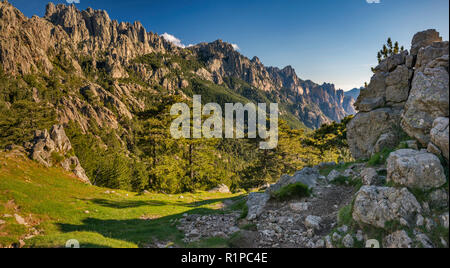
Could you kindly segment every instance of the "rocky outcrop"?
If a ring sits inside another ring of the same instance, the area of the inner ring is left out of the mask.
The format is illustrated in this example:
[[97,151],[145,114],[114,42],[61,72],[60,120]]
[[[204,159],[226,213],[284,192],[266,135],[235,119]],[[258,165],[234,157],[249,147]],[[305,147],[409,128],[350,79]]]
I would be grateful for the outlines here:
[[354,158],[369,158],[372,154],[380,151],[386,147],[394,147],[398,142],[398,128],[395,127],[400,124],[402,110],[399,108],[389,108],[380,108],[369,112],[359,113],[351,120],[347,127],[348,130],[347,135],[348,144]]
[[86,183],[90,183],[90,181],[76,156],[69,156],[72,152],[72,146],[68,138],[65,133],[63,126],[59,125],[54,125],[50,131],[50,133],[46,130],[42,131],[38,130],[35,132],[35,136],[30,149],[30,158],[47,167],[51,167],[57,165],[61,165],[65,170],[73,172],[79,179]]
[[311,189],[317,186],[318,180],[320,175],[318,169],[316,168],[311,168],[307,167],[295,173],[294,176],[284,175],[281,178],[278,182],[270,186],[266,191],[268,194],[275,192],[288,185],[297,183],[301,183],[305,185],[309,188]]
[[414,222],[416,214],[420,213],[422,210],[420,205],[414,196],[405,188],[400,189],[387,187],[363,186],[357,194],[354,202],[353,213],[353,219],[357,222],[370,225],[384,229],[386,222],[397,221]]
[[410,86],[410,80],[414,71],[405,65],[406,59],[408,55],[408,51],[404,51],[399,54],[394,55],[382,61],[375,69],[375,74],[372,78],[370,83],[367,88],[363,88],[355,104],[358,111],[363,112],[368,112],[381,107],[391,106],[402,107],[405,101],[407,100]]
[[216,187],[210,190],[209,192],[216,193],[231,193],[229,188],[228,186],[224,184],[221,184]]
[[398,131],[404,104],[408,98],[410,83],[413,73],[413,69],[406,66],[407,50],[383,60],[375,69],[375,73],[370,83],[367,88],[362,88],[355,104],[356,109],[360,112],[352,120],[348,126],[348,142],[352,153],[355,158],[367,158],[387,147],[394,147],[398,142]]
[[[425,146],[431,141],[430,134],[434,120],[440,117],[449,117],[449,80],[448,67],[439,66],[434,68],[428,67],[423,70],[424,71],[417,70],[413,80],[411,92],[403,114],[401,123],[404,130],[412,137],[418,140],[421,144]],[[447,66],[448,66],[448,42],[447,44]]]
[[409,96],[401,122],[402,128],[412,137],[418,140],[424,147],[430,142],[430,133],[434,120],[439,117],[449,117],[449,75],[448,71],[449,63],[449,46],[448,41],[443,42],[438,33],[432,30],[428,30],[417,34],[413,39],[412,50],[414,49],[415,62],[415,71]]
[[121,72],[121,65],[115,65],[116,62],[123,64],[135,58],[140,55],[148,54],[154,52],[163,52],[167,50],[173,50],[177,48],[172,45],[156,34],[147,31],[140,22],[130,23],[120,23],[110,18],[106,11],[102,10],[94,10],[90,8],[82,11],[78,10],[74,5],[65,5],[61,4],[55,5],[51,3],[47,5],[45,19],[53,24],[61,27],[69,36],[78,47],[81,50],[92,55],[96,52],[103,51],[108,51],[110,60],[106,59],[106,63],[110,63],[107,67],[110,71]]
[[255,88],[263,90],[277,98],[288,105],[290,109],[306,126],[314,128],[320,127],[323,123],[328,123],[332,121],[339,121],[348,115],[355,113],[353,105],[354,100],[350,97],[345,97],[343,90],[336,90],[334,85],[325,83],[320,85],[307,80],[301,80],[297,75],[294,69],[290,65],[282,69],[274,67],[265,67],[258,58],[248,59],[235,50],[232,45],[220,40],[210,43],[202,43],[190,48],[200,59],[205,62],[207,68],[198,70],[197,73],[200,77],[218,84],[223,84],[227,77],[237,78],[247,83]]
[[413,37],[411,49],[411,55],[413,56],[417,56],[417,53],[418,55],[420,49],[428,46],[433,44],[435,42],[441,42],[442,38],[437,31],[433,29],[428,29],[430,30],[423,31],[418,33]]
[[257,218],[262,214],[265,207],[270,198],[270,194],[266,193],[250,193],[246,202],[248,209],[247,219],[249,220],[253,220]]
[[362,170],[360,176],[361,174],[362,181],[364,185],[368,185],[369,186],[373,185],[377,185],[381,184],[381,180],[377,172],[374,168],[366,168]]
[[[363,89],[355,105],[359,112],[347,126],[348,130],[347,137],[352,155],[356,158],[367,158],[383,149],[406,148],[392,152],[387,159],[386,167],[387,174],[386,183],[395,187],[369,186],[373,184],[381,185],[380,181],[373,183],[380,177],[374,168],[364,169],[360,174],[363,184],[370,185],[362,187],[356,195],[352,212],[353,220],[358,223],[391,230],[393,226],[395,231],[383,239],[383,247],[392,248],[433,247],[439,244],[448,248],[448,242],[443,237],[431,240],[429,235],[435,231],[438,225],[434,220],[443,209],[448,209],[448,189],[443,188],[447,181],[444,168],[438,156],[442,156],[448,160],[448,113],[449,107],[448,42],[443,42],[436,30],[428,30],[416,34],[413,39],[411,53],[405,51],[384,60],[374,69],[375,73],[367,89]],[[399,137],[406,138],[402,131],[414,139],[400,142]],[[414,193],[421,201],[420,205]],[[427,150],[421,149],[427,146]]]
[[[320,85],[308,80],[301,80],[290,65],[282,69],[264,66],[257,57],[250,59],[242,55],[230,44],[219,40],[209,43],[203,43],[184,49],[174,45],[155,33],[148,32],[140,22],[128,23],[112,20],[106,11],[89,9],[80,11],[74,5],[48,4],[44,18],[35,17],[29,19],[7,2],[0,2],[0,62],[5,71],[14,75],[29,74],[39,71],[48,74],[55,68],[54,64],[55,56],[69,63],[76,76],[83,77],[87,62],[91,69],[107,73],[114,79],[130,79],[130,71],[153,86],[156,85],[171,92],[187,88],[190,84],[189,79],[193,73],[200,78],[238,90],[235,86],[241,83],[230,83],[231,79],[240,79],[256,90],[262,90],[287,106],[286,111],[294,115],[309,128],[318,128],[323,124],[342,120],[345,116],[356,113],[353,106],[354,99],[344,96],[344,92],[327,83]],[[150,54],[167,55],[171,56],[188,55],[188,59],[201,62],[205,67],[199,68],[187,74],[180,72],[180,66],[176,64],[149,67],[135,60],[139,57]],[[61,122],[66,123],[70,111],[61,111]],[[124,102],[130,98],[114,95]],[[86,124],[79,122],[82,128],[86,128]]]
[[398,130],[402,129],[410,136],[419,141],[422,146],[429,146],[431,151],[440,147],[435,144],[428,145],[431,141],[430,133],[434,120],[440,117],[448,117],[449,106],[448,101],[449,96],[448,53],[448,42],[443,42],[436,30],[429,30],[415,34],[413,41],[410,55],[407,50],[394,55],[380,62],[378,66],[373,69],[375,73],[366,89],[362,89],[355,106],[359,112],[348,126],[348,142],[352,153],[355,158],[366,158],[386,148],[394,148],[398,143]]
[[402,230],[393,233],[384,238],[383,245],[386,248],[412,248],[413,246],[413,241],[404,230]]
[[405,186],[412,189],[430,190],[431,189],[440,187],[446,183],[446,179],[443,168],[438,157],[425,151],[418,151],[410,149],[403,149],[391,153],[387,161],[387,170],[388,172],[387,181],[392,182],[397,185]]
[[430,134],[431,138],[431,142],[428,146],[433,146],[438,148],[438,152],[435,152],[437,155],[442,154],[448,162],[449,160],[449,118],[447,117],[438,117],[433,123],[433,125]]

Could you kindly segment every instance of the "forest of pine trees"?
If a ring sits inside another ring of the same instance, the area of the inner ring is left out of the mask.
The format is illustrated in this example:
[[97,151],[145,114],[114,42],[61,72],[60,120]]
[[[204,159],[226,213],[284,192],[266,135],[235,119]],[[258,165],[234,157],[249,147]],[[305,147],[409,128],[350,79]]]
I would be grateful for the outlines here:
[[[170,115],[170,108],[173,104],[187,100],[179,95],[162,92],[145,96],[145,110],[135,114],[132,120],[122,118],[118,129],[101,128],[92,122],[88,133],[84,133],[76,122],[70,122],[65,129],[75,152],[93,185],[141,192],[145,190],[166,193],[192,192],[198,190],[208,190],[220,184],[225,184],[235,191],[257,187],[277,181],[282,174],[292,174],[305,167],[315,165],[322,162],[347,160],[350,158],[346,144],[346,119],[341,123],[334,123],[314,131],[300,127],[294,128],[285,121],[279,120],[279,143],[277,148],[272,150],[260,150],[258,139],[173,139],[170,134],[169,127],[173,119]],[[12,78],[4,73],[0,73],[0,86],[5,89],[0,96],[0,148],[12,144],[20,145],[31,140],[35,129],[48,129],[57,122],[56,113],[47,103],[55,103],[67,92],[79,90],[82,83],[68,71],[63,68],[56,68],[53,75],[38,74]],[[186,95],[201,94],[205,102],[232,103],[246,103],[250,101],[247,97],[253,97],[255,102],[270,102],[265,96],[247,85],[241,86],[242,95],[205,81],[191,80],[192,87],[185,90]],[[90,64],[82,64],[87,79],[95,79],[96,83],[108,90],[112,79],[105,73],[88,68]],[[40,103],[33,102],[30,89],[36,87],[42,94]],[[130,78],[125,82],[146,84],[130,74]],[[150,64],[158,64],[158,58],[147,58],[141,60]],[[88,102],[94,102],[87,91],[82,96]],[[188,61],[180,61],[182,68],[189,68]],[[60,84],[58,77],[62,77],[66,84]],[[228,83],[240,83],[229,79]]]

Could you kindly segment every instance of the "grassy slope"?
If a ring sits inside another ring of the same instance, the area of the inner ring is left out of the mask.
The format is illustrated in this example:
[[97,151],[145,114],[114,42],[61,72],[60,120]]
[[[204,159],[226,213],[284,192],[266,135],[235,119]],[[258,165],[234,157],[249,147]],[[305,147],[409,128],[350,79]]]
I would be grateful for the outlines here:
[[[0,226],[0,247],[8,246],[21,240],[25,241],[25,247],[63,247],[68,239],[78,239],[82,247],[144,247],[155,240],[167,242],[172,242],[177,246],[225,246],[224,241],[215,239],[194,245],[186,245],[181,241],[183,234],[177,230],[175,220],[181,217],[185,213],[193,213],[197,214],[208,213],[224,213],[219,207],[224,199],[237,198],[237,195],[204,193],[179,195],[149,194],[140,196],[135,193],[119,191],[107,195],[107,189],[85,185],[76,180],[72,175],[57,168],[44,168],[36,163],[20,156],[0,152],[0,222],[5,221]],[[14,217],[15,213],[26,219],[28,226],[19,225]],[[35,228],[41,234],[29,239],[24,239],[28,234],[32,233]]]

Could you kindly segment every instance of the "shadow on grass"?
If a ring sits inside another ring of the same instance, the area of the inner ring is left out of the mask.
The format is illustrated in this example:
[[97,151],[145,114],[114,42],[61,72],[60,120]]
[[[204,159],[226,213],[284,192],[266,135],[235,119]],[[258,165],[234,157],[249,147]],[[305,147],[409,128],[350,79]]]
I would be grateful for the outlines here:
[[231,198],[223,198],[211,199],[199,201],[194,202],[183,205],[186,207],[198,207],[221,202],[223,203],[230,200],[234,202],[240,200],[245,196],[247,196],[245,194]]
[[98,205],[111,208],[120,209],[124,209],[140,207],[145,206],[162,206],[170,204],[170,203],[162,201],[152,201],[154,200],[148,201],[116,201],[104,199],[90,199],[85,201],[91,202]]
[[[176,228],[176,224],[172,221],[177,218],[181,218],[184,213],[180,213],[152,220],[137,219],[115,220],[110,219],[106,220],[94,218],[85,218],[80,225],[59,223],[57,226],[59,230],[65,233],[76,232],[93,232],[101,235],[107,238],[133,243],[140,247],[146,247],[152,244],[155,240],[160,241],[170,241],[174,242],[179,246],[183,246],[182,238],[184,237],[183,233]],[[218,210],[203,208],[199,208],[186,212],[190,214],[217,214]],[[93,244],[87,244],[80,246],[84,247],[105,247]]]
[[196,208],[207,205],[222,202],[222,203],[228,200],[234,201],[242,199],[245,195],[235,197],[231,198],[221,198],[198,201],[189,203],[185,203],[182,201],[175,201],[171,202],[155,200],[145,201],[118,201],[103,199],[84,199],[84,201],[91,202],[98,205],[105,207],[117,209],[122,209],[135,208],[145,206],[162,206],[169,205],[185,207],[192,208]]

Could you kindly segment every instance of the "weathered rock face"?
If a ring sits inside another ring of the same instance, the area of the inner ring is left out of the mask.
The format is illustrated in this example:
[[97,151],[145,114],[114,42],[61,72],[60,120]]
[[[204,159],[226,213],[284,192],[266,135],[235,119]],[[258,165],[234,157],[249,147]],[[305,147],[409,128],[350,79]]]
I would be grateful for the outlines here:
[[407,100],[410,86],[410,81],[413,74],[413,70],[405,65],[406,59],[409,52],[406,51],[392,56],[382,61],[375,69],[375,73],[371,80],[371,81],[367,88],[363,88],[355,104],[358,111],[363,112],[368,112],[381,107],[390,106],[400,106]]
[[400,230],[402,231],[398,231],[391,234],[384,238],[383,245],[386,248],[412,248],[413,246],[413,241],[404,230]]
[[64,127],[60,125],[56,125],[52,127],[50,134],[51,139],[54,141],[55,145],[57,151],[62,153],[64,154],[70,151],[72,148],[70,141],[66,135],[65,130],[64,132]]
[[[353,98],[345,97],[343,90],[336,90],[334,85],[325,83],[323,85],[319,85],[308,80],[306,81],[300,79],[293,68],[290,65],[282,69],[264,66],[258,58],[248,59],[235,50],[232,45],[219,40],[211,43],[202,43],[190,48],[197,56],[205,61],[207,68],[198,70],[197,74],[205,79],[218,84],[223,84],[226,77],[230,77],[237,78],[256,88],[264,90],[289,104],[297,117],[301,119],[307,127],[317,128],[323,124],[333,121],[339,121],[348,115],[355,113],[353,106]],[[287,91],[287,94],[282,94],[281,91]]]
[[47,130],[41,131],[40,132],[39,130],[35,132],[34,143],[33,147],[31,151],[31,158],[36,161],[48,167],[52,166],[52,164],[51,153],[55,151],[56,147],[55,143],[51,138]]
[[209,192],[218,193],[230,193],[230,190],[228,186],[224,184],[221,184],[216,187],[210,190]]
[[270,194],[266,193],[250,193],[248,197],[247,203],[248,211],[247,219],[249,220],[253,220],[260,216],[262,214],[265,207],[270,198]]
[[437,31],[433,29],[431,29],[418,33],[413,37],[411,50],[411,55],[416,56],[421,48],[426,47],[434,43],[434,42],[438,42],[442,41],[442,39]]
[[[353,157],[358,158],[369,158],[374,153],[380,151],[384,145],[385,148],[389,144],[397,145],[398,139],[398,135],[396,127],[400,122],[401,114],[402,110],[398,108],[382,108],[364,113],[358,113],[350,122],[347,127],[348,131],[347,136],[348,141]],[[390,134],[388,135],[381,136],[384,134]],[[379,146],[381,142],[383,146]],[[378,145],[376,149],[375,148],[378,142]]]
[[[44,18],[36,17],[29,19],[7,2],[0,2],[0,62],[5,71],[14,75],[34,73],[38,70],[48,74],[54,67],[52,61],[56,53],[73,65],[74,72],[79,76],[83,76],[81,57],[92,58],[92,68],[100,68],[116,79],[129,77],[128,70],[133,70],[140,77],[147,81],[157,84],[171,92],[188,87],[189,83],[184,77],[177,75],[168,78],[168,74],[181,66],[166,66],[159,68],[150,68],[134,61],[137,57],[154,53],[180,55],[188,49],[192,58],[204,62],[206,67],[194,71],[200,78],[235,89],[225,82],[237,78],[260,90],[268,92],[289,106],[289,111],[308,127],[317,128],[323,124],[342,120],[346,115],[354,114],[353,99],[344,96],[344,91],[335,89],[333,84],[319,85],[308,80],[303,80],[299,78],[292,67],[288,66],[282,69],[264,66],[258,58],[248,59],[235,50],[232,45],[220,40],[210,43],[203,43],[183,50],[154,33],[147,31],[140,22],[130,23],[120,23],[111,19],[105,11],[89,9],[80,11],[74,5],[48,4]],[[63,111],[60,122],[66,121],[70,111]],[[83,122],[79,122],[82,128],[87,128]]]
[[[449,117],[449,79],[448,68],[440,66],[435,68],[427,67],[423,71],[417,70],[413,79],[411,92],[405,107],[405,111],[402,117],[402,127],[409,135],[417,139],[422,145],[426,146],[430,141],[430,133],[434,120],[439,117]],[[447,54],[448,52],[448,42],[447,44]],[[429,63],[434,65],[434,62]],[[448,64],[448,57],[447,59],[447,66]]]
[[[129,23],[119,23],[115,20],[111,20],[106,12],[102,10],[94,10],[90,8],[80,11],[73,5],[56,5],[49,3],[46,10],[45,19],[55,25],[61,26],[71,39],[84,51],[92,54],[98,51],[110,51],[111,60],[118,61],[122,64],[138,56],[154,52],[162,52],[168,49],[176,49],[169,43],[159,36],[147,31],[138,21],[133,24]],[[120,74],[120,65],[109,64],[110,71],[114,70]]]
[[[442,42],[442,39],[435,30],[428,30],[416,34],[412,41],[411,55],[406,51],[392,56],[384,60],[374,69],[375,73],[368,87],[362,90],[355,105],[359,112],[348,126],[348,142],[352,153],[355,158],[366,158],[375,152],[379,152],[383,149],[395,147],[398,143],[396,135],[393,131],[401,128],[410,136],[418,140],[425,148],[431,141],[430,133],[434,120],[439,117],[449,117],[449,105],[448,42]],[[384,110],[384,114],[380,114],[381,109],[391,109],[397,112]],[[432,144],[429,150],[433,150],[440,147]],[[397,111],[402,115],[399,119]]]
[[413,39],[411,53],[415,59],[415,71],[408,100],[405,106],[405,111],[402,117],[401,125],[407,134],[416,139],[425,147],[430,141],[430,132],[433,122],[437,117],[449,117],[449,75],[448,71],[449,63],[449,45],[448,41],[444,42],[437,32],[433,30],[429,30],[415,34]]
[[320,175],[318,169],[316,168],[311,168],[307,167],[295,173],[294,176],[284,175],[281,178],[277,183],[270,186],[266,191],[269,194],[278,190],[285,186],[290,184],[301,183],[309,187],[309,188],[313,188],[317,185],[317,181]]
[[73,156],[66,159],[62,162],[61,161],[61,166],[67,171],[72,171],[75,175],[77,177],[82,181],[86,183],[90,184],[90,181],[85,172],[85,171],[81,165],[78,158],[75,156]]
[[400,189],[385,187],[363,186],[357,194],[354,204],[353,215],[353,219],[358,222],[381,228],[385,227],[386,222],[403,220],[407,222],[413,222],[416,214],[421,212],[421,206],[413,195],[405,188]]
[[362,89],[356,102],[355,106],[359,112],[348,126],[348,132],[347,136],[349,145],[352,153],[355,158],[368,158],[374,153],[379,152],[388,147],[394,147],[398,142],[398,131],[403,107],[408,97],[413,69],[406,66],[406,59],[409,53],[406,51],[392,56],[382,61],[375,69],[375,73],[368,87]]
[[66,170],[74,173],[82,181],[90,184],[90,181],[76,156],[65,157],[72,150],[72,146],[68,138],[65,133],[63,126],[59,125],[54,125],[50,131],[50,133],[46,130],[41,131],[39,130],[35,132],[35,137],[31,148],[30,157],[34,160],[47,167],[50,167],[59,164]]
[[431,141],[434,145],[438,147],[442,153],[442,154],[449,162],[449,118],[443,117],[438,117],[433,123],[433,127],[430,133],[431,137]]
[[361,171],[361,175],[362,179],[364,185],[376,185],[380,184],[381,181],[377,172],[374,168],[366,168]]
[[410,149],[403,149],[391,153],[387,161],[387,170],[388,172],[387,181],[390,182],[413,189],[417,189],[428,190],[442,186],[446,183],[446,179],[443,168],[438,157],[425,151],[418,151]]

